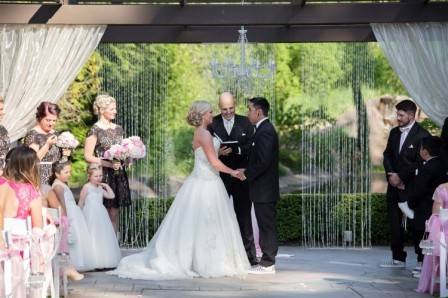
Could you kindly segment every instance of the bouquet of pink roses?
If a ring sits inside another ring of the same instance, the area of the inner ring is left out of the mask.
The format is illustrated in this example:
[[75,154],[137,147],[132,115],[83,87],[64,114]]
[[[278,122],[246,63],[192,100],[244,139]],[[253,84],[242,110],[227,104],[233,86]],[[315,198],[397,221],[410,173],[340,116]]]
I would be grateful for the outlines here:
[[121,165],[123,161],[127,161],[129,166],[131,162],[130,158],[131,159],[140,159],[146,156],[146,148],[144,144],[138,136],[134,136],[121,140],[123,141],[119,144],[112,145],[108,150],[104,152],[103,158],[111,161],[115,163],[119,162]]
[[72,150],[73,150],[79,145],[79,141],[76,139],[74,135],[67,131],[60,134],[57,139],[56,146],[62,149],[62,155],[61,162],[65,162],[71,154]]
[[125,147],[121,144],[116,144],[111,146],[108,150],[104,152],[103,158],[108,160],[115,161],[125,161],[126,159],[130,157],[128,148]]
[[129,157],[133,159],[140,159],[145,157],[146,155],[146,148],[144,144],[138,136],[134,136],[127,138],[122,141],[121,145],[128,150],[129,154]]

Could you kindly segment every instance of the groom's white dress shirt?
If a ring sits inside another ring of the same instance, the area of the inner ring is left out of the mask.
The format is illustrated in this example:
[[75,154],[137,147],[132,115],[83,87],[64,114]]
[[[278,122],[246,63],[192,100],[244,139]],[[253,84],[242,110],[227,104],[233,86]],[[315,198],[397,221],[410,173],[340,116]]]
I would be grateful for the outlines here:
[[257,122],[255,127],[256,127],[257,130],[258,128],[262,122],[268,119],[268,117],[265,117],[261,119],[261,120]]
[[407,136],[415,123],[415,121],[414,121],[408,125],[404,127],[400,127],[399,129],[401,132],[399,148],[399,152],[401,152],[402,147],[405,141]]

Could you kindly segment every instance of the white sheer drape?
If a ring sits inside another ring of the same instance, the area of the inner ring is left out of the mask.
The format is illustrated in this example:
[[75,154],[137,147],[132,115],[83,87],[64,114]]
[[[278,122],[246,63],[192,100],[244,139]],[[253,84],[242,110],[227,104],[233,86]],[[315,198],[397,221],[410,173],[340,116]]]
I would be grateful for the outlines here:
[[15,141],[24,135],[35,123],[35,110],[41,101],[48,101],[56,103],[60,99],[83,65],[90,56],[97,46],[107,26],[65,25],[0,25],[0,95],[4,95],[6,115],[3,120],[3,125],[8,129],[11,140]]
[[428,116],[439,125],[443,125],[443,121],[448,115],[448,23],[406,23],[404,24],[371,24],[376,38],[385,54],[390,64],[400,78],[410,95]]

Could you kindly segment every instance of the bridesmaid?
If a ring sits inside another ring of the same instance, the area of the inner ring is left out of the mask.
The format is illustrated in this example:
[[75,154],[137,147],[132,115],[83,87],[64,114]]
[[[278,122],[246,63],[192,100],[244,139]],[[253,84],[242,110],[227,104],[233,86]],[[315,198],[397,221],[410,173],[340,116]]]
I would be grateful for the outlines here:
[[98,116],[98,121],[93,125],[88,133],[85,143],[85,158],[87,162],[101,164],[103,170],[104,182],[110,186],[115,194],[115,198],[103,202],[108,211],[109,216],[116,232],[118,228],[119,207],[128,207],[131,203],[130,192],[128,178],[123,164],[118,162],[113,163],[102,158],[105,151],[115,144],[119,144],[123,138],[124,132],[122,127],[112,122],[116,117],[117,111],[116,104],[116,100],[112,97],[108,95],[98,95],[93,105],[93,113]]
[[[0,124],[0,176],[2,175],[4,167],[5,167],[5,158],[7,153],[8,153],[10,146],[10,140],[8,134],[8,132],[4,126]],[[0,122],[1,122],[5,113],[4,110],[4,99],[1,95],[0,98]]]
[[55,125],[58,119],[60,112],[59,107],[55,104],[44,101],[37,107],[36,118],[38,124],[28,132],[24,139],[24,144],[36,151],[38,159],[40,160],[39,168],[41,185],[42,185],[42,192],[47,193],[51,188],[50,183],[50,179],[52,176],[52,165],[61,159],[61,150],[55,145],[57,141],[57,133],[55,130]]

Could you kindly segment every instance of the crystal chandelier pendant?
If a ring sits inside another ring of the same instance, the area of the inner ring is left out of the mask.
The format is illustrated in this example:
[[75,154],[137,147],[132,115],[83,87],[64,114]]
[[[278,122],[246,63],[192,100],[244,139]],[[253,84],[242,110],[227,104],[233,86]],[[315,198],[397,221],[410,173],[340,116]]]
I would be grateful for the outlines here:
[[228,56],[226,58],[219,60],[216,56],[210,61],[210,66],[213,78],[222,84],[226,91],[231,91],[244,97],[253,96],[258,91],[256,85],[266,86],[266,82],[273,80],[276,68],[274,57],[271,55],[267,56],[266,62],[262,61],[257,56],[254,48],[250,52],[247,36],[247,31],[243,25],[238,31],[239,35],[238,41],[239,53],[238,52],[239,57],[233,58]]

